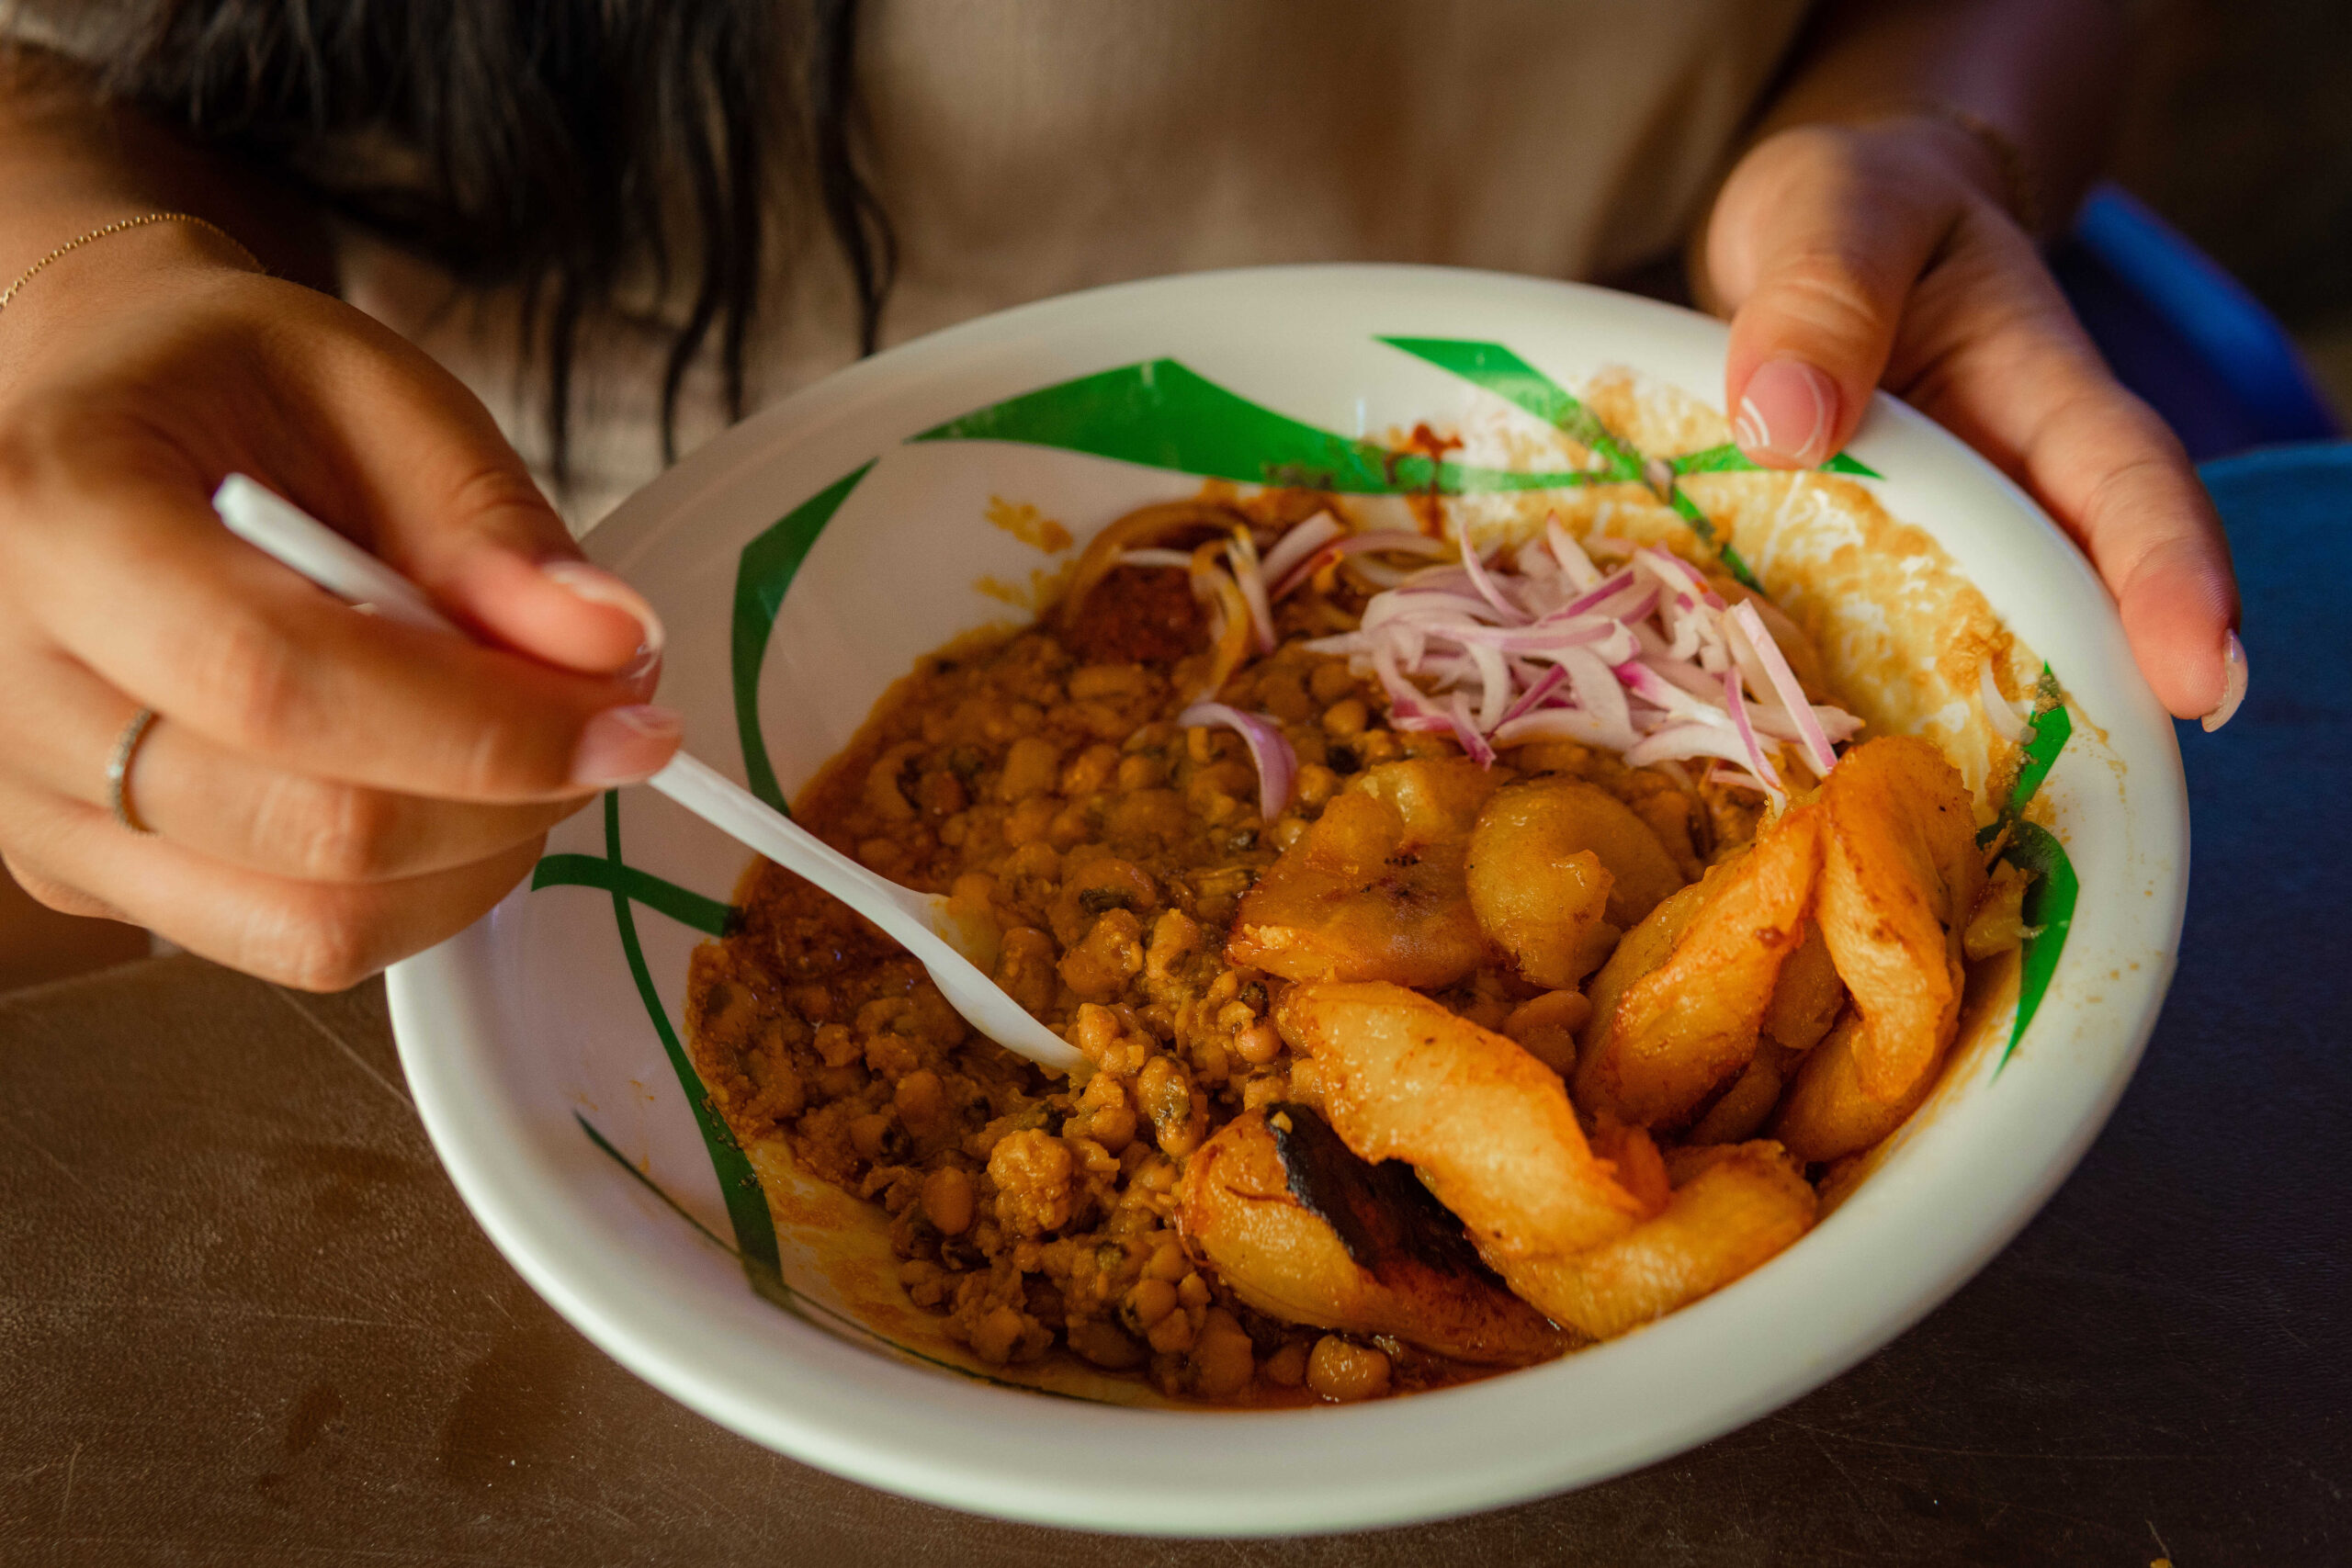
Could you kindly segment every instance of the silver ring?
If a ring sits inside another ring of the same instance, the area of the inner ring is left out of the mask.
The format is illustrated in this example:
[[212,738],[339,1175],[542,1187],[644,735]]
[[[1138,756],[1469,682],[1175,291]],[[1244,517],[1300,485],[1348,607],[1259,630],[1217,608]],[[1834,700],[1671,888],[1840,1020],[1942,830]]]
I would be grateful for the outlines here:
[[152,836],[154,830],[139,820],[131,809],[128,793],[129,776],[138,750],[158,716],[154,709],[142,707],[128,722],[117,740],[107,769],[107,799],[109,811],[117,823],[136,835]]

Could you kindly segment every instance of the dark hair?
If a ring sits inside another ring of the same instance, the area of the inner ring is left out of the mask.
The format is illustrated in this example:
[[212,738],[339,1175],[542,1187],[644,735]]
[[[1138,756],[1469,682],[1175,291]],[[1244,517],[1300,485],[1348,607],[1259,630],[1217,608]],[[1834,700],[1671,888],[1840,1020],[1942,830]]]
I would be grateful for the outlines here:
[[146,16],[106,66],[109,89],[208,141],[280,167],[324,204],[443,264],[469,286],[520,286],[527,365],[544,364],[548,446],[560,482],[566,470],[574,364],[586,329],[619,312],[622,290],[650,281],[659,299],[685,279],[693,288],[671,331],[661,404],[664,457],[674,456],[676,406],[684,374],[715,337],[729,417],[743,412],[746,340],[757,312],[771,221],[795,216],[770,198],[796,182],[812,197],[853,274],[863,352],[873,351],[895,260],[890,231],[859,166],[855,84],[857,0],[146,0]]

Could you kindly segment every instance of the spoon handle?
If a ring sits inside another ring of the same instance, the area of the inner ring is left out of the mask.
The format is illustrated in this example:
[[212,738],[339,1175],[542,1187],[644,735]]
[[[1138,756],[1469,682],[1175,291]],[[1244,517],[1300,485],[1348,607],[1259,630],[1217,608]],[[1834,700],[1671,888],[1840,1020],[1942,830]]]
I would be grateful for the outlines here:
[[225,525],[237,536],[337,597],[390,620],[464,637],[465,632],[434,607],[420,589],[379,559],[246,475],[228,475],[215,492],[212,505]]
[[[934,924],[935,900],[890,882],[842,854],[696,757],[681,750],[647,783],[684,808],[858,910],[919,958],[959,1011],[992,1039],[1050,1069],[1069,1072],[1084,1062],[1080,1055],[1002,993]],[[379,560],[247,476],[232,474],[213,497],[215,509],[232,532],[332,593],[389,619],[459,637],[468,635],[434,607],[416,587]]]
[[913,947],[942,942],[926,919],[908,904],[922,897],[888,881],[831,846],[699,759],[682,751],[646,783],[689,811],[865,915],[903,945]]

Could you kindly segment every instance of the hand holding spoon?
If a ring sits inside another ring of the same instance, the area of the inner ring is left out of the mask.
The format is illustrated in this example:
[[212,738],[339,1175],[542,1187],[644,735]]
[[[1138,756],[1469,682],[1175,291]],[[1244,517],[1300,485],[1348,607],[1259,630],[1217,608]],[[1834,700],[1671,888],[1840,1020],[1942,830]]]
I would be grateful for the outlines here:
[[[975,1028],[1001,1045],[1055,1072],[1068,1073],[1083,1064],[1083,1056],[1011,998],[966,954],[967,937],[944,897],[900,887],[838,852],[718,771],[683,750],[646,783],[752,850],[818,886],[872,921],[922,963],[944,998]],[[246,476],[232,473],[215,493],[214,507],[230,530],[326,591],[389,619],[462,637],[464,632],[438,612],[414,585],[340,535]]]

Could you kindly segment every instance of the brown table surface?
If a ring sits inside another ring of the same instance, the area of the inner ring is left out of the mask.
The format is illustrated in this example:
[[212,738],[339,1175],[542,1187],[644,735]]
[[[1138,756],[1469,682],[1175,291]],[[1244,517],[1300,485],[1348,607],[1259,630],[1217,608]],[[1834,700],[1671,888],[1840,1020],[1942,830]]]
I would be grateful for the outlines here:
[[1608,1485],[1465,1520],[1343,1538],[1273,1542],[1124,1541],[987,1521],[888,1496],[766,1452],[690,1413],[611,1363],[538,1301],[482,1238],[438,1168],[405,1093],[377,985],[329,998],[295,995],[180,957],[0,1001],[0,1562],[11,1564],[602,1564],[1064,1563],[1814,1563],[2324,1564],[2352,1561],[2352,1377],[2347,1377],[2346,1134],[2352,1134],[2352,945],[2344,914],[2352,705],[2341,672],[2352,459],[2335,465],[2335,506],[2302,514],[2251,478],[2222,498],[2236,513],[2255,683],[2249,708],[2219,738],[2184,731],[2199,842],[2180,973],[2145,1065],[2080,1170],[2018,1241],[1918,1328],[1815,1393],[1723,1439]]

